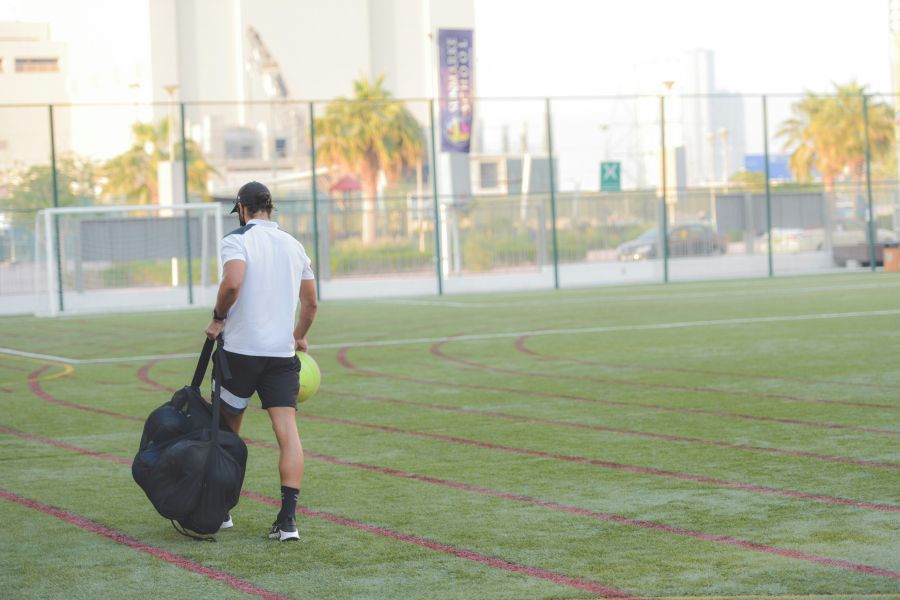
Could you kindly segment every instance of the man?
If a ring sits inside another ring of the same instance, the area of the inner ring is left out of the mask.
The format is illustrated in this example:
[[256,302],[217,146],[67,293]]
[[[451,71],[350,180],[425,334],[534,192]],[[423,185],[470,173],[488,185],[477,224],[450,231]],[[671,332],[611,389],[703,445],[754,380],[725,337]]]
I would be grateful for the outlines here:
[[[210,340],[223,334],[224,354],[233,377],[221,383],[221,397],[224,417],[233,431],[238,434],[250,396],[256,392],[270,417],[280,451],[279,465],[282,505],[268,537],[282,541],[298,540],[295,511],[304,468],[304,458],[296,421],[296,401],[299,390],[300,363],[294,351],[308,351],[307,335],[317,312],[316,285],[309,258],[302,245],[270,219],[273,207],[270,191],[262,183],[251,181],[240,188],[232,213],[237,212],[241,226],[224,237],[220,245],[224,268],[212,319],[205,332]],[[221,527],[226,528],[234,526],[229,514]],[[298,300],[301,308],[295,324]]]

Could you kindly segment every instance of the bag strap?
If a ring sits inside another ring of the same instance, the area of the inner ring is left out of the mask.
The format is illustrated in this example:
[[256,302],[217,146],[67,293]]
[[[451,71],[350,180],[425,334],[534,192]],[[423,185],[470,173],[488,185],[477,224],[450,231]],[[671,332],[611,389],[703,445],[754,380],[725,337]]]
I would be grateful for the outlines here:
[[229,368],[227,359],[224,353],[224,345],[221,336],[217,340],[218,347],[213,360],[213,374],[214,384],[213,393],[211,401],[213,406],[211,440],[214,444],[218,444],[218,435],[220,428],[221,381],[231,379],[231,373]]
[[194,387],[200,387],[204,378],[213,348],[215,342],[212,340],[206,339],[199,358],[191,384]]
[[212,536],[201,536],[195,535],[187,531],[184,527],[180,527],[175,520],[170,520],[173,526],[177,532],[184,536],[192,539],[196,541],[216,542],[217,540]]

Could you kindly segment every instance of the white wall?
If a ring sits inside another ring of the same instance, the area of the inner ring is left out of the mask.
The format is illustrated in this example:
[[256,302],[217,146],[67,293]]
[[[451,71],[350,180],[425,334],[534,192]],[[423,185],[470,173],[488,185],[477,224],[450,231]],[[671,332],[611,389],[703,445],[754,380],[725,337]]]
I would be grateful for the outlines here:
[[[50,41],[49,26],[45,24],[27,23],[0,23],[0,58],[3,64],[0,74],[0,104],[34,103],[39,97],[42,102],[64,103],[69,99],[67,80],[68,59],[66,45]],[[26,165],[38,163],[50,164],[49,119],[47,106],[0,108],[0,169],[11,168],[15,163]],[[59,58],[59,70],[55,72],[15,72],[15,58]],[[57,111],[56,120],[56,137],[59,144],[68,145],[70,125],[66,115]]]

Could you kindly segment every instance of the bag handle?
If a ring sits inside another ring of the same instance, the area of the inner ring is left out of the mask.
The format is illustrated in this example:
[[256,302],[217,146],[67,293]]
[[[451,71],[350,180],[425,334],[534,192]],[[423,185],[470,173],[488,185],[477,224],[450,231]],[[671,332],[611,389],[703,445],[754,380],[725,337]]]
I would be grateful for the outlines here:
[[217,349],[213,363],[213,374],[214,384],[213,393],[211,401],[213,406],[211,441],[216,445],[220,428],[221,381],[231,379],[231,373],[224,352],[224,345],[221,336],[217,339]]
[[200,387],[204,378],[213,348],[215,341],[208,339],[206,339],[199,358],[191,384],[194,387]]

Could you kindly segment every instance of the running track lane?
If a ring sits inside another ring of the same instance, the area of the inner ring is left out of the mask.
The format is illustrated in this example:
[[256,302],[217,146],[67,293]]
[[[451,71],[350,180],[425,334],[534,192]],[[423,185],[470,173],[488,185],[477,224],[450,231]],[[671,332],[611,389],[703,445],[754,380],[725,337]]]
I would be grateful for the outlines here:
[[434,410],[463,414],[469,414],[518,422],[549,425],[567,428],[612,433],[679,443],[790,456],[844,464],[853,464],[867,467],[900,470],[900,463],[879,462],[861,459],[770,447],[755,446],[650,432],[609,427],[598,425],[518,415],[504,412],[465,408],[435,403],[419,402],[373,395],[325,390],[324,393],[340,397],[352,398],[379,403],[418,407]]
[[566,400],[596,404],[674,413],[697,414],[716,417],[778,423],[824,429],[861,431],[876,434],[898,436],[900,431],[850,425],[827,423],[786,418],[762,416],[682,407],[673,407],[643,403],[637,403],[565,394],[548,393],[530,389],[507,388],[505,387],[435,380],[390,374],[354,366],[347,357],[349,346],[339,349],[337,357],[341,365],[350,370],[362,375],[416,383],[511,393],[521,395]]
[[[555,584],[591,592],[606,598],[624,598],[635,599],[640,598],[629,592],[584,578],[575,577],[490,556],[471,550],[441,543],[424,537],[408,534],[334,514],[305,507],[298,506],[298,511],[302,514],[384,537],[416,545],[498,569],[548,581]],[[194,570],[190,565],[216,572],[182,557],[146,545],[134,539],[83,519],[84,523],[69,521],[81,527],[157,556],[150,549],[163,553],[172,559],[159,557],[183,568]],[[85,449],[35,435],[0,427],[0,432],[13,434],[31,440],[117,463],[131,465],[128,459]],[[240,496],[277,507],[281,505],[281,500],[243,490]],[[71,514],[45,505],[40,505],[54,512],[48,512],[65,520],[70,520],[61,515]],[[18,496],[0,490],[0,497],[14,496],[6,499],[17,501]],[[122,539],[107,535],[99,530],[108,531]],[[285,598],[274,594],[265,598]],[[93,525],[97,530],[85,525]],[[213,577],[224,581],[221,577]]]
[[[493,411],[459,408],[440,404],[416,402],[378,396],[327,391],[333,395],[358,398],[378,402],[422,407],[437,410],[467,414],[475,414],[484,416],[521,422],[537,423],[570,428],[600,431],[667,441],[750,451],[799,457],[815,460],[845,464],[856,464],[869,467],[900,470],[900,464],[878,462],[860,459],[769,447],[762,447],[664,434],[584,424],[558,420],[534,418]],[[151,359],[138,370],[137,377],[143,382],[156,389],[172,392],[176,390],[163,385],[149,377],[149,370],[160,361]]]
[[637,366],[633,364],[591,360],[579,358],[547,354],[535,351],[526,347],[525,341],[534,336],[528,335],[523,335],[515,340],[515,346],[518,351],[532,356],[552,360],[562,361],[593,366],[600,366],[626,370],[634,370],[722,376],[745,379],[755,379],[765,381],[780,381],[832,386],[843,386],[855,388],[861,387],[895,391],[900,389],[900,385],[881,384],[868,382],[857,382],[776,375],[771,375],[733,371],[726,371],[696,368],[652,366]]
[[[762,493],[839,505],[844,505],[873,510],[900,513],[900,507],[894,505],[875,503],[817,494],[774,488],[753,484],[741,483],[695,475],[622,464],[576,456],[557,454],[527,449],[499,445],[481,441],[365,423],[343,419],[306,414],[303,418],[338,424],[430,439],[519,454],[572,462],[648,475],[672,478],[687,481],[709,484],[756,493]],[[143,422],[140,418],[107,411],[103,411],[55,399],[41,388],[40,383],[35,379],[32,383],[32,389],[39,397],[57,405],[93,412],[101,412],[110,416]],[[46,366],[32,373],[30,379],[37,376]]]
[[[731,537],[689,530],[664,524],[630,518],[619,515],[603,513],[586,509],[479,487],[464,483],[430,477],[379,466],[353,462],[308,450],[304,453],[310,458],[333,464],[351,467],[387,475],[399,477],[471,492],[563,511],[624,525],[656,530],[706,541],[728,544],[751,550],[829,565],[848,568],[868,573],[872,567],[767,545]],[[149,370],[157,361],[152,361],[137,371],[139,379],[155,387],[168,390],[172,390],[150,378]],[[267,442],[244,438],[247,443],[255,446],[278,450],[277,446]],[[331,393],[335,395],[358,396],[354,394]],[[407,405],[406,401],[396,400],[400,403]]]
[[850,506],[872,510],[896,513],[900,513],[900,506],[862,501],[825,495],[775,488],[754,484],[736,482],[703,476],[599,460],[590,458],[501,445],[477,440],[413,430],[408,430],[332,417],[305,414],[304,418],[312,420],[409,436],[511,453],[585,465],[646,475],[712,485],[755,493],[768,494],[783,497],[800,499],[838,505]]
[[[489,489],[458,482],[426,476],[379,466],[363,464],[313,452],[306,451],[307,456],[332,464],[360,469],[385,475],[399,477],[512,501],[570,513],[623,525],[655,530],[709,542],[727,544],[750,550],[831,566],[851,569],[865,574],[900,579],[900,573],[877,567],[824,557],[793,550],[785,549],[722,535],[715,535],[666,525],[659,523],[625,517]],[[0,432],[47,445],[130,466],[131,461],[125,458],[93,451],[40,436],[0,426]],[[247,492],[247,497],[275,505],[280,505],[269,498]],[[277,446],[270,443],[248,440],[256,446],[277,450]],[[319,518],[327,518],[313,510]]]
[[[581,508],[478,487],[463,483],[439,479],[378,466],[355,463],[327,455],[307,451],[307,455],[311,458],[338,465],[342,465],[444,486],[536,505],[557,510],[561,510],[616,523],[661,531],[707,541],[730,544],[747,549],[823,564],[848,568],[867,573],[873,573],[870,569],[878,570],[878,568],[776,547],[731,537],[689,530],[654,522],[632,519],[619,515],[608,514]],[[104,456],[94,452],[35,436],[0,427],[0,431],[52,445],[103,458]],[[161,389],[171,389],[149,378],[149,367],[139,370],[138,376],[144,381]],[[256,446],[277,449],[274,445],[265,442],[244,438],[248,443]],[[127,459],[119,459],[125,464],[131,464]],[[121,418],[130,418],[126,415],[117,415]]]
[[[84,530],[154,557],[184,570],[192,572],[222,583],[238,591],[267,600],[287,600],[288,597],[260,588],[245,580],[225,572],[208,567],[187,558],[147,544],[120,532],[70,512],[0,489],[0,498],[39,512],[50,515]],[[99,456],[99,454],[86,451],[82,453]]]
[[705,393],[777,400],[785,402],[792,402],[843,405],[847,406],[888,410],[900,410],[900,405],[824,399],[819,398],[755,392],[683,385],[624,380],[572,375],[537,373],[531,371],[494,367],[448,355],[441,350],[442,346],[454,338],[448,338],[432,345],[430,350],[432,354],[442,359],[478,369],[521,376],[561,379],[575,381],[584,381],[612,385],[675,390],[696,393]]

